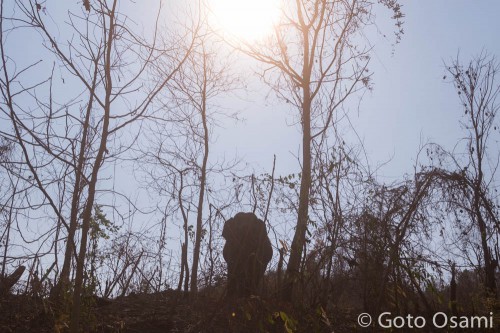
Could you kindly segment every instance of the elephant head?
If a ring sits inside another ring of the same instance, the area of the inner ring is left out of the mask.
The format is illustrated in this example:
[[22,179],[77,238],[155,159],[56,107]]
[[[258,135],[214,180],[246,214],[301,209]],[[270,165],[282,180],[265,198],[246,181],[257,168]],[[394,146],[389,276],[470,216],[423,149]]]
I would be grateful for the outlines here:
[[252,213],[239,213],[225,222],[222,234],[226,241],[223,251],[223,256],[227,264],[228,272],[227,296],[231,297],[235,296],[237,297],[248,296],[252,294],[256,294],[260,282],[265,272],[267,266],[272,257],[272,246],[267,234],[265,223]]

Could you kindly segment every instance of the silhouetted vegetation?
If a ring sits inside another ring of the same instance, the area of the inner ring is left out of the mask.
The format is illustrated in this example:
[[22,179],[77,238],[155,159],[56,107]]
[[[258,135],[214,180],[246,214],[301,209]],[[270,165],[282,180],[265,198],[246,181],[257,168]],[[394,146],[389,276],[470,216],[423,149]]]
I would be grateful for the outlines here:
[[[456,316],[488,316],[499,327],[500,207],[498,193],[500,65],[494,56],[483,51],[471,60],[457,59],[447,64],[443,79],[457,90],[457,124],[464,135],[451,152],[436,143],[423,144],[415,153],[414,172],[390,183],[380,181],[363,157],[363,147],[347,141],[343,120],[349,99],[372,87],[369,65],[372,47],[363,43],[365,29],[375,22],[374,5],[389,11],[395,24],[394,45],[402,39],[403,12],[398,0],[298,0],[285,6],[283,20],[270,37],[257,42],[226,40],[211,29],[204,2],[179,11],[180,23],[164,22],[166,13],[160,5],[155,20],[140,33],[137,24],[141,19],[124,10],[126,1],[97,0],[74,3],[62,17],[52,16],[47,2],[17,0],[1,4],[0,41],[0,332],[353,332],[363,330],[357,323],[359,313],[421,316],[429,321],[437,311]],[[246,76],[237,66],[240,55],[257,66],[256,74],[276,96],[276,103],[288,104],[301,135],[296,173],[278,175],[276,155],[270,172],[258,173],[237,156],[216,155],[213,146],[224,121],[239,121],[238,112],[228,112],[218,104],[237,91],[247,91]],[[11,41],[24,39],[30,42],[20,51]]]

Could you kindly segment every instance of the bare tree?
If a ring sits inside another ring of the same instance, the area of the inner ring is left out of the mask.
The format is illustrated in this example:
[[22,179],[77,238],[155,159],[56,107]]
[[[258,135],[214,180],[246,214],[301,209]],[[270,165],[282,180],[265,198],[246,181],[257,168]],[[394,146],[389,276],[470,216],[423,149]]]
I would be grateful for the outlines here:
[[[318,253],[317,260],[316,275],[322,274],[321,290],[318,294],[322,304],[326,305],[332,291],[331,281],[334,275],[334,263],[344,260],[351,255],[347,245],[355,228],[354,217],[360,214],[359,208],[364,205],[366,190],[370,186],[365,179],[369,178],[364,172],[358,157],[360,151],[348,146],[335,130],[335,141],[326,145],[321,144],[313,146],[314,154],[313,183],[317,185],[312,189],[310,203],[312,208],[311,219],[315,222],[316,230],[311,235],[310,239],[313,243],[314,249]],[[341,127],[339,116],[334,128]]]
[[[370,84],[370,73],[367,68],[369,60],[369,47],[364,48],[356,46],[354,39],[365,25],[372,19],[371,11],[372,1],[358,1],[295,0],[286,4],[283,15],[285,19],[275,30],[274,35],[265,43],[258,45],[243,44],[237,47],[262,63],[266,68],[262,76],[280,98],[293,105],[297,112],[297,120],[302,130],[301,178],[296,227],[287,268],[283,298],[291,299],[294,283],[298,280],[309,216],[310,195],[312,180],[311,167],[314,153],[311,148],[314,140],[319,144],[326,137],[335,118],[333,113],[354,93]],[[394,17],[400,28],[402,15],[397,1],[379,1],[394,11]]]
[[[171,41],[173,45],[161,45],[154,34],[151,42],[133,33],[124,14],[118,13],[118,1],[94,1],[93,11],[76,14],[69,11],[67,21],[73,35],[66,43],[55,38],[39,4],[35,1],[15,3],[17,15],[12,22],[38,31],[44,40],[44,45],[54,56],[69,81],[79,93],[68,101],[60,103],[54,87],[62,84],[56,83],[53,69],[48,79],[33,84],[17,84],[38,62],[14,73],[8,69],[13,67],[2,40],[2,95],[6,113],[14,132],[8,137],[17,144],[22,154],[23,162],[30,174],[30,182],[39,192],[52,210],[58,221],[67,231],[66,249],[58,286],[54,291],[55,299],[68,289],[72,258],[76,257],[76,264],[71,321],[71,332],[78,331],[82,288],[89,230],[93,212],[96,204],[96,194],[100,186],[100,172],[105,163],[113,160],[130,145],[130,141],[114,148],[112,144],[129,125],[144,118],[150,113],[152,102],[184,62],[190,51],[190,47],[181,49],[175,47],[176,41]],[[145,84],[151,64],[162,57],[168,65],[163,68],[162,76],[157,76],[158,80]],[[182,37],[186,41],[193,40],[196,33],[196,26]],[[50,174],[50,168],[56,169],[59,179],[43,178]],[[25,95],[33,106],[18,102]],[[63,181],[65,185],[61,190],[54,181]],[[37,93],[47,86],[48,95]],[[158,30],[159,13],[153,29]],[[80,224],[81,228],[79,240],[75,239]],[[128,96],[133,93],[134,99],[133,103]],[[37,112],[31,111],[32,106]],[[42,96],[48,96],[45,101]]]
[[[219,161],[209,164],[209,155],[213,132],[222,117],[234,118],[235,114],[224,114],[217,105],[217,98],[237,88],[239,78],[230,72],[230,58],[223,55],[222,43],[216,41],[213,35],[207,33],[200,36],[182,69],[176,73],[175,77],[167,86],[169,93],[164,95],[163,110],[174,110],[170,113],[164,113],[150,128],[149,135],[153,147],[143,149],[144,157],[150,164],[148,182],[162,193],[166,192],[169,196],[177,198],[175,204],[183,222],[184,239],[181,252],[181,278],[178,283],[180,288],[183,278],[185,283],[190,279],[190,290],[196,292],[198,288],[198,273],[202,241],[206,230],[204,223],[210,198],[219,195],[209,180],[211,176],[221,175],[233,167],[233,162]],[[188,237],[193,235],[193,247],[191,273],[188,268]],[[195,216],[194,228],[189,223],[191,215]]]
[[[452,156],[453,166],[456,170],[447,173],[444,177],[448,182],[448,189],[453,196],[450,200],[454,207],[469,216],[471,225],[477,230],[482,257],[480,265],[484,268],[484,281],[487,292],[491,295],[497,295],[497,290],[495,273],[498,265],[500,223],[499,212],[494,203],[495,199],[494,191],[496,187],[495,179],[500,157],[492,141],[494,132],[499,132],[497,117],[500,106],[498,99],[500,95],[500,85],[497,76],[500,66],[495,58],[485,53],[482,53],[464,66],[457,57],[447,68],[448,72],[457,91],[460,102],[463,108],[463,120],[460,124],[467,134],[465,138],[466,148],[466,160]],[[469,226],[460,225],[460,230],[468,230]]]

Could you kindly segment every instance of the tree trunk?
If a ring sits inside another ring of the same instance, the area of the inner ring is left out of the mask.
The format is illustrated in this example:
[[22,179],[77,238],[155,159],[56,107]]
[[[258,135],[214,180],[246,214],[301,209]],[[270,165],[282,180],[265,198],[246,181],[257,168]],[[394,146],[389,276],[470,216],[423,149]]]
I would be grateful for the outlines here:
[[87,144],[87,140],[90,123],[90,117],[93,105],[96,82],[98,75],[97,76],[98,66],[96,58],[94,73],[93,82],[87,107],[83,129],[77,165],[75,171],[75,182],[72,197],[72,201],[70,217],[70,221],[66,243],[63,265],[59,279],[59,281],[51,294],[51,298],[59,304],[62,300],[62,293],[68,288],[70,276],[71,264],[73,255],[76,255],[76,246],[74,241],[75,235],[78,225],[79,200],[84,186],[82,186],[84,174],[85,152],[88,149]]
[[207,95],[206,97],[207,87],[207,72],[206,55],[203,58],[203,82],[201,108],[201,114],[203,126],[203,136],[204,152],[200,178],[200,189],[198,201],[197,214],[196,235],[193,256],[193,261],[191,273],[191,291],[195,294],[197,291],[197,279],[199,262],[201,243],[201,238],[203,230],[203,207],[206,182],[207,164],[209,151],[208,132],[206,109],[207,107],[206,103]]
[[0,276],[0,298],[9,293],[11,288],[14,286],[21,277],[25,270],[25,266],[19,266],[13,273],[8,276]]
[[482,191],[481,186],[483,182],[482,153],[484,150],[484,146],[481,140],[482,140],[483,133],[478,132],[481,130],[477,124],[473,121],[475,138],[477,171],[477,177],[474,181],[474,192],[473,207],[478,226],[480,233],[481,243],[484,259],[485,281],[485,286],[487,297],[493,296],[496,297],[496,285],[495,274],[496,266],[492,257],[490,249],[488,245],[488,239],[486,222],[483,217],[483,213],[481,211],[481,203],[480,205]]
[[[302,153],[302,170],[299,200],[299,205],[297,223],[295,232],[291,247],[291,251],[289,260],[286,271],[284,287],[282,293],[282,300],[292,301],[294,285],[299,278],[301,257],[305,242],[305,235],[307,229],[311,178],[311,102],[309,84],[309,76],[305,76],[303,88],[304,99],[302,107],[302,119],[303,135],[302,142],[303,146]],[[305,65],[309,62],[305,54],[304,60]]]
[[455,263],[452,263],[451,267],[451,271],[450,292],[450,306],[451,314],[453,315],[457,315],[457,294],[456,273],[456,267]]
[[109,26],[106,43],[106,48],[104,69],[105,73],[105,96],[103,122],[100,144],[93,167],[89,185],[87,201],[82,216],[82,226],[80,247],[77,262],[73,300],[70,323],[70,333],[77,333],[79,330],[79,324],[81,308],[81,295],[83,287],[84,264],[86,256],[87,242],[88,234],[94,206],[94,201],[99,171],[103,161],[109,132],[108,131],[109,125],[113,83],[111,75],[111,53],[113,49],[115,18],[114,16],[117,3],[117,0],[114,0],[112,8],[109,12]]
[[185,251],[185,247],[184,243],[182,243],[181,248],[181,268],[178,285],[177,287],[177,291],[181,291],[182,289],[182,285],[184,278],[184,269]]

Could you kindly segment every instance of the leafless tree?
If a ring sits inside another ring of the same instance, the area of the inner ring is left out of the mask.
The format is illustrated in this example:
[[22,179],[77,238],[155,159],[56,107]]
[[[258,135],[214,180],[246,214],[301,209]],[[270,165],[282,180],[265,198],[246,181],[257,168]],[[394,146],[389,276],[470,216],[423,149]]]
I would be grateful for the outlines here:
[[[495,273],[498,267],[499,253],[500,218],[498,208],[495,203],[497,198],[498,185],[496,177],[500,157],[494,141],[495,133],[499,133],[499,128],[497,116],[500,105],[498,101],[500,94],[500,85],[497,77],[500,67],[496,59],[483,52],[465,65],[458,58],[447,66],[447,75],[443,78],[450,76],[458,95],[463,111],[461,125],[466,134],[463,141],[465,145],[465,153],[461,156],[455,152],[449,153],[439,147],[433,147],[434,156],[440,159],[440,165],[436,166],[435,172],[441,175],[443,189],[447,195],[449,206],[455,213],[459,233],[458,240],[464,241],[468,239],[472,244],[477,244],[481,254],[477,259],[477,264],[483,269],[485,289],[489,295],[496,296],[497,290]],[[472,248],[468,248],[464,251],[471,252]],[[476,243],[475,236],[480,244]]]
[[[354,40],[366,24],[372,20],[371,10],[373,1],[355,1],[297,0],[291,2],[287,2],[283,11],[284,20],[276,27],[274,35],[264,43],[249,44],[244,42],[236,47],[261,62],[265,67],[262,77],[280,98],[293,106],[297,112],[296,120],[302,128],[301,177],[296,226],[286,273],[285,287],[283,291],[283,297],[289,300],[292,296],[294,282],[298,281],[309,216],[310,194],[313,179],[311,169],[314,153],[311,149],[313,142],[320,143],[327,135],[335,118],[334,113],[348,98],[361,89],[370,86],[370,73],[368,67],[370,47],[357,46]],[[400,26],[402,15],[397,1],[379,1],[394,11],[394,18]]]
[[[181,272],[179,288],[184,278],[184,288],[186,292],[188,280],[191,291],[196,292],[198,288],[198,273],[202,240],[206,231],[205,223],[208,205],[213,198],[219,195],[215,189],[219,180],[210,181],[210,177],[221,175],[234,166],[233,162],[217,161],[210,163],[209,156],[213,133],[221,118],[235,118],[234,114],[224,114],[217,105],[217,98],[237,88],[239,80],[230,70],[230,57],[224,56],[221,41],[217,42],[213,35],[206,33],[200,36],[182,69],[178,71],[171,82],[167,85],[168,94],[164,94],[162,109],[164,113],[151,125],[147,141],[154,145],[143,149],[143,160],[148,162],[148,182],[162,194],[166,194],[170,197],[175,197],[175,209],[181,216],[184,238],[181,248]],[[188,268],[189,237],[193,236],[193,245],[191,273]],[[194,214],[196,221],[193,228],[188,222]]]
[[[190,51],[190,47],[181,49],[174,47],[178,41],[171,41],[172,45],[161,45],[154,34],[151,41],[134,34],[125,15],[118,12],[118,0],[93,2],[92,11],[68,12],[67,23],[71,33],[67,41],[55,37],[44,10],[34,1],[15,1],[16,15],[10,21],[15,29],[34,29],[43,37],[43,45],[54,57],[62,74],[61,82],[57,82],[52,68],[47,79],[32,83],[27,74],[34,70],[39,61],[20,69],[15,69],[5,47],[4,30],[2,26],[1,54],[2,64],[2,112],[9,119],[12,133],[4,133],[11,141],[15,142],[21,152],[20,158],[30,176],[29,183],[42,195],[44,204],[49,206],[58,223],[64,227],[67,233],[64,261],[57,287],[54,291],[55,299],[61,299],[61,293],[68,289],[72,259],[76,257],[76,264],[71,321],[71,332],[78,332],[83,277],[90,224],[101,179],[100,172],[106,163],[113,160],[130,145],[130,141],[113,146],[125,128],[147,116],[151,111],[151,104],[184,62]],[[151,64],[161,58],[167,63],[157,81],[145,83]],[[58,92],[63,90],[66,79],[73,89],[75,97],[60,96]],[[194,40],[196,26],[183,36],[184,40]],[[154,28],[158,29],[159,13]],[[75,239],[80,225],[80,238]],[[128,98],[134,93],[134,102]],[[56,178],[50,178],[53,169]]]

